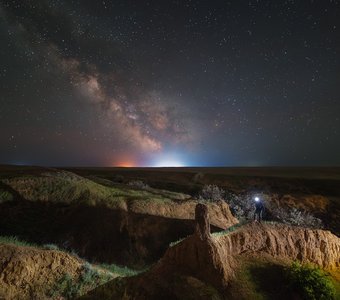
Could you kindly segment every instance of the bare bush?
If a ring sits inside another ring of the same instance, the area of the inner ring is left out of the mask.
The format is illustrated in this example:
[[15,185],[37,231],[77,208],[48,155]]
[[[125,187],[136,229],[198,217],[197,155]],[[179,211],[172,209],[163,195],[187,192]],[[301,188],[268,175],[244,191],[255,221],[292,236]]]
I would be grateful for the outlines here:
[[224,200],[225,192],[223,189],[215,185],[205,185],[199,195],[199,199],[215,202],[214,201]]
[[141,180],[135,180],[131,181],[127,184],[130,186],[135,188],[144,189],[148,189],[149,187],[149,185],[148,185],[144,182]]
[[[223,189],[215,185],[205,185],[200,194],[199,193],[199,198],[207,201],[215,201],[224,200],[229,206],[234,216],[241,221],[244,221],[253,219],[255,208],[252,194],[248,194],[238,195],[234,193],[226,191]],[[298,210],[297,208],[283,208],[271,205],[269,195],[262,195],[261,197],[265,207],[265,214],[275,220],[287,224],[312,228],[323,228],[322,221],[311,214],[307,212]]]
[[323,226],[322,222],[321,220],[306,212],[301,211],[296,208],[285,209],[281,208],[277,208],[272,212],[273,214],[277,219],[278,220],[283,223],[292,225],[308,227],[313,228],[322,228]]
[[254,204],[250,196],[247,195],[243,196],[237,195],[233,193],[227,193],[225,199],[226,202],[229,206],[234,216],[240,220],[248,220],[253,218],[254,210],[255,209]]
[[239,219],[251,219],[253,215],[254,210],[254,206],[253,202],[249,196],[240,196],[233,193],[227,192],[222,188],[221,188],[216,185],[205,185],[199,195],[199,199],[209,201],[213,201],[211,202],[222,200],[226,202],[229,206],[234,216]]

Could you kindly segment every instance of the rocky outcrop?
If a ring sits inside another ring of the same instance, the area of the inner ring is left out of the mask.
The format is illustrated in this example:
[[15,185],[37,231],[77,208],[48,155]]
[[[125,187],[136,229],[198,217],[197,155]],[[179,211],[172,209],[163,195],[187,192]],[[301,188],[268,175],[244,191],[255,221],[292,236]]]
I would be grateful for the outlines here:
[[203,204],[198,204],[196,207],[195,214],[196,228],[194,234],[175,246],[168,249],[168,250],[155,268],[155,271],[163,273],[174,272],[196,277],[217,287],[223,290],[227,285],[232,275],[233,263],[233,259],[229,254],[229,257],[225,257],[224,252],[220,245],[216,243],[210,232],[210,224],[209,211],[207,206]]
[[181,291],[189,289],[188,280],[192,278],[204,286],[206,290],[212,287],[216,292],[214,297],[209,297],[203,294],[199,295],[194,299],[222,299],[228,292],[228,287],[236,273],[238,269],[238,263],[244,254],[248,258],[267,257],[284,259],[288,261],[297,259],[301,261],[314,263],[327,269],[340,268],[340,239],[327,231],[293,227],[281,224],[264,224],[254,223],[243,226],[229,233],[210,234],[209,208],[203,204],[197,204],[195,211],[195,217],[196,225],[194,234],[168,249],[162,258],[150,271],[133,278],[128,278],[122,282],[113,281],[94,290],[81,299],[128,299],[158,299],[167,298],[166,294],[171,299],[178,299]]
[[275,258],[277,257],[306,262],[313,263],[327,269],[334,269],[340,267],[340,239],[329,231],[319,230],[313,230],[305,228],[296,227],[280,224],[265,224],[251,223],[227,235],[217,236],[214,240],[221,248],[225,249],[226,255],[232,253],[233,255],[266,253]]
[[175,246],[168,249],[164,256],[160,261],[158,266],[159,270],[170,272],[177,272],[198,278],[220,289],[226,288],[230,279],[234,276],[235,262],[235,258],[242,254],[258,255],[265,253],[275,258],[278,258],[313,263],[327,269],[335,269],[340,267],[340,238],[327,231],[294,227],[281,224],[264,224],[254,223],[243,226],[231,233],[221,234],[214,236],[211,235],[209,229],[209,221],[207,208],[200,203],[196,208],[196,230],[194,234]]

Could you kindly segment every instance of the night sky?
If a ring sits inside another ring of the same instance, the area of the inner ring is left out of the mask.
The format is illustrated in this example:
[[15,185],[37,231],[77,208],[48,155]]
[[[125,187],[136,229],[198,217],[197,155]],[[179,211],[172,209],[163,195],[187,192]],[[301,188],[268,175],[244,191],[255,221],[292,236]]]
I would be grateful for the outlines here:
[[61,166],[245,166],[291,165],[340,165],[340,1],[333,0],[306,1],[302,0],[272,1],[193,1],[128,1],[63,0],[10,1],[0,0],[0,163]]

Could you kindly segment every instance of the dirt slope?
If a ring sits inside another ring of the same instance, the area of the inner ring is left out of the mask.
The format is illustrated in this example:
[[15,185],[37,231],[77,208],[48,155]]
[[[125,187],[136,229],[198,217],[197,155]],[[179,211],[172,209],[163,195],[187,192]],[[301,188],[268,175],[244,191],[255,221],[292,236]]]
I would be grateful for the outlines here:
[[25,247],[9,244],[0,244],[0,298],[9,299],[46,299],[46,293],[63,275],[67,273],[73,278],[78,277],[81,271],[83,262],[79,259],[61,251],[49,250],[44,250],[31,247]]
[[[45,244],[52,243],[68,250],[74,250],[82,257],[97,262],[113,263],[138,267],[143,267],[158,260],[164,253],[170,242],[177,240],[191,234],[194,228],[195,208],[197,201],[184,194],[154,189],[140,189],[120,184],[103,185],[70,172],[55,170],[44,170],[39,173],[23,173],[7,175],[0,180],[6,191],[13,192],[12,200],[0,201],[0,235],[9,236],[18,236],[24,240],[38,244]],[[215,203],[209,203],[208,208],[214,230],[224,229],[238,222],[232,215],[228,206],[223,201]]]
[[[116,185],[106,186],[91,180],[67,171],[52,170],[35,175],[18,175],[12,178],[4,178],[0,180],[0,184],[10,188],[21,196],[24,200],[41,202],[75,204],[81,204],[91,206],[103,206],[112,209],[124,210],[124,211],[178,219],[194,219],[194,212],[197,201],[193,200],[190,195],[155,189],[151,188],[141,189],[130,187],[126,185]],[[231,214],[228,206],[221,202],[217,203],[211,203],[208,205],[213,225],[223,228],[229,227],[238,221]]]

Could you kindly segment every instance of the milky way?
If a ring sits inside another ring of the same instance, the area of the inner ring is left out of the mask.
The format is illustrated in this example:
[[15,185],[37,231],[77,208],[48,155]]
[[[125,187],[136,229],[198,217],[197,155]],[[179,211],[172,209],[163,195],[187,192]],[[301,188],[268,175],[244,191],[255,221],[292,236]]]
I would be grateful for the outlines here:
[[0,89],[0,163],[16,163],[46,165],[111,166],[115,165],[152,166],[167,160],[173,164],[213,166],[234,165],[340,165],[340,76],[340,1],[76,1],[38,0],[34,1],[0,1]]

